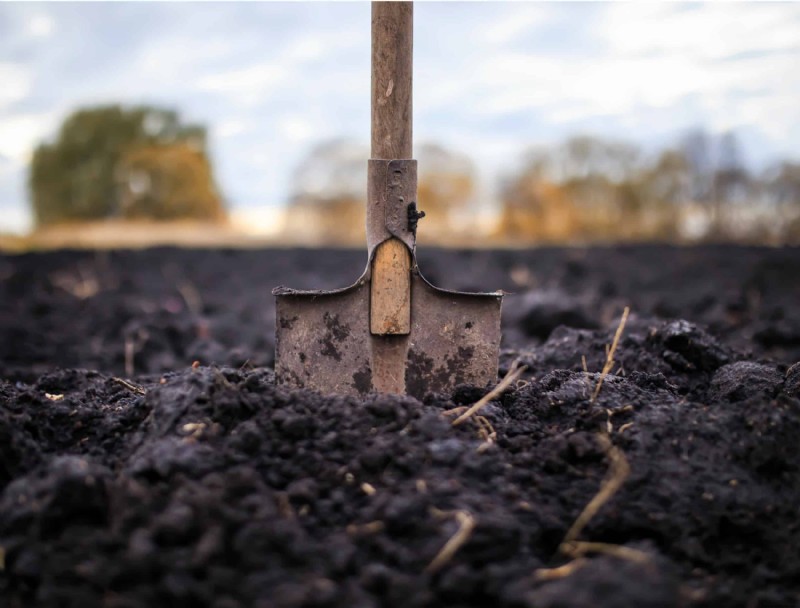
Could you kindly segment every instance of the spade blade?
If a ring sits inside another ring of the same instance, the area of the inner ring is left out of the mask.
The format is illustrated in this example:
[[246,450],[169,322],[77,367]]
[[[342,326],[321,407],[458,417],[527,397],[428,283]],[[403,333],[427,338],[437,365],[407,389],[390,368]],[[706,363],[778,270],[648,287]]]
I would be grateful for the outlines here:
[[471,294],[440,289],[430,285],[414,267],[411,279],[411,327],[408,335],[379,336],[369,333],[370,287],[367,272],[351,287],[335,291],[300,291],[276,288],[276,379],[279,384],[343,395],[364,395],[373,391],[406,393],[421,399],[428,392],[449,392],[457,385],[466,383],[481,386],[496,381],[501,333],[500,326],[502,292]]

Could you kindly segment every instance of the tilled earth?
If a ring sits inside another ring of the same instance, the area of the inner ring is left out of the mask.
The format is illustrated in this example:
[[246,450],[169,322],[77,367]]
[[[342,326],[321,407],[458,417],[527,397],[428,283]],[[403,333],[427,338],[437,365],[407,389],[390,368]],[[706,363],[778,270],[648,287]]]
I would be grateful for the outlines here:
[[[342,398],[276,387],[273,374],[273,286],[332,288],[352,283],[363,267],[362,251],[197,251],[166,249],[106,253],[68,252],[0,257],[0,606],[18,606],[371,606],[624,607],[713,606],[771,607],[800,605],[800,279],[800,250],[733,247],[675,248],[654,246],[520,251],[423,251],[419,263],[429,279],[443,287],[516,292],[506,300],[501,375],[517,360],[528,367],[518,382],[480,411],[496,434],[472,421],[453,427],[451,409],[475,403],[490,387],[461,386],[452,395],[430,394],[422,401],[400,397]],[[632,309],[614,357],[616,364],[593,398],[623,307]]]

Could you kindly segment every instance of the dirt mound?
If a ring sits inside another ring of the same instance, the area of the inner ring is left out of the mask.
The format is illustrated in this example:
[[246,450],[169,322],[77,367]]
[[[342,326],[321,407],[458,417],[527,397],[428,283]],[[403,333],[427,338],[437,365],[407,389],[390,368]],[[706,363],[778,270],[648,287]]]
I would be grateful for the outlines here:
[[[551,331],[527,329],[532,310],[508,316],[502,373],[517,359],[529,368],[510,390],[480,411],[490,427],[473,421],[453,427],[451,410],[478,400],[488,387],[461,386],[451,395],[431,394],[421,401],[402,397],[341,398],[276,387],[270,365],[239,364],[252,356],[267,364],[267,335],[250,336],[260,285],[231,290],[232,279],[221,280],[228,253],[182,252],[174,257],[187,265],[195,253],[207,266],[173,277],[193,284],[201,303],[188,292],[164,308],[174,294],[147,252],[112,254],[98,292],[81,299],[34,277],[26,286],[16,273],[36,267],[33,257],[3,259],[12,272],[3,290],[45,308],[30,313],[20,301],[4,305],[23,313],[17,323],[3,322],[3,333],[16,339],[35,334],[28,318],[61,332],[5,347],[0,406],[0,604],[11,606],[470,606],[545,607],[790,606],[800,602],[797,505],[800,500],[800,367],[751,340],[745,349],[735,329],[766,323],[761,317],[710,324],[686,309],[686,320],[661,318],[652,308],[634,309],[614,356],[618,363],[593,399],[622,308],[602,313],[588,305],[604,279],[582,270],[583,294],[564,277],[575,271],[568,252],[541,252],[560,258],[548,269],[591,321],[572,328],[555,314]],[[578,532],[586,555],[565,555],[563,542],[573,525],[611,477],[622,482]],[[136,351],[135,376],[122,380],[126,356],[118,341],[129,322],[152,328],[154,337]],[[215,344],[221,365],[189,366],[189,336],[206,326],[200,358]],[[39,256],[40,276],[73,270],[83,257]],[[86,356],[99,371],[68,369],[41,371],[47,356],[77,361]],[[496,252],[485,267],[515,269],[529,253]],[[767,309],[787,295],[770,283]],[[657,299],[640,291],[640,302]],[[60,351],[72,339],[73,352]]]

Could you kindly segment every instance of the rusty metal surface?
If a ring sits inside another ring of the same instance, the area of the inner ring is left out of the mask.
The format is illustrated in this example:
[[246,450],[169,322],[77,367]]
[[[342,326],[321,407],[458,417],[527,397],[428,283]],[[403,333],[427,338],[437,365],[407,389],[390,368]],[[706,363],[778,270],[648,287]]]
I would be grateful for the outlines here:
[[405,243],[409,250],[414,251],[416,234],[416,222],[409,222],[409,208],[413,205],[412,209],[416,212],[417,170],[417,161],[412,159],[379,160],[371,158],[368,163],[367,245],[369,258],[371,259],[375,248],[384,241],[393,236]]
[[[369,330],[369,280],[367,272],[351,287],[331,292],[304,292],[281,288],[275,291],[277,302],[276,378],[280,384],[344,395],[364,395],[375,390],[383,392],[405,392],[420,399],[428,392],[448,391],[463,383],[482,385],[496,381],[500,339],[501,293],[468,294],[435,288],[424,279],[416,267],[412,272],[412,326],[409,336],[372,336]],[[394,387],[385,383],[394,381]]]

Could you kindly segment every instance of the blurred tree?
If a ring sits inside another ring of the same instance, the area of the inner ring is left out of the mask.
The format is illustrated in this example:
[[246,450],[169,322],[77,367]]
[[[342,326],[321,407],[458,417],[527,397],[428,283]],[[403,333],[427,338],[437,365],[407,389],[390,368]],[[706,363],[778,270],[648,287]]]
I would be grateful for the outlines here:
[[424,235],[432,235],[440,239],[453,232],[453,219],[458,214],[464,212],[476,196],[476,179],[474,163],[466,156],[434,143],[427,143],[420,146],[415,155],[418,160],[418,207],[426,213],[424,224]]
[[682,137],[677,147],[663,150],[653,157],[643,157],[635,147],[625,142],[586,136],[574,137],[549,148],[537,148],[528,153],[520,170],[502,181],[499,225],[495,237],[529,241],[663,240],[708,238],[779,244],[800,241],[800,163],[783,162],[758,178],[748,168],[738,139],[732,131],[714,137],[701,130],[695,130]]
[[681,149],[666,149],[659,154],[654,164],[646,170],[645,180],[646,198],[676,205],[690,200],[690,168],[688,159]]
[[634,146],[626,142],[587,136],[570,138],[556,149],[560,158],[562,186],[567,195],[580,211],[580,220],[577,224],[577,237],[585,239],[604,239],[628,236],[637,231],[645,205],[636,181],[640,167],[640,151]]
[[577,136],[569,139],[557,149],[557,154],[560,159],[561,169],[561,178],[579,181],[583,179],[602,177],[614,182],[621,182],[626,180],[637,167],[640,155],[639,150],[628,142],[608,140],[590,136]]
[[369,153],[367,147],[348,139],[335,139],[317,145],[293,172],[287,218],[287,229],[294,239],[316,244],[362,244],[365,238],[367,161]]
[[626,142],[582,136],[572,138],[550,149],[539,148],[530,152],[521,172],[507,179],[501,189],[502,208],[498,232],[512,238],[544,241],[673,238],[679,230],[678,203],[685,194],[688,180],[686,158],[678,151],[669,151],[659,156],[654,163],[645,163],[638,148]]
[[[128,209],[138,216],[159,217],[189,216],[218,219],[224,215],[223,205],[215,187],[207,154],[205,129],[201,126],[183,124],[175,111],[150,107],[126,108],[116,105],[78,110],[65,120],[54,143],[39,145],[33,155],[29,183],[32,205],[37,224],[43,225],[72,220],[86,220],[125,216]],[[148,179],[157,189],[148,191],[146,203],[134,203]],[[170,170],[165,166],[156,168],[158,158],[183,172],[182,177],[166,177]],[[169,180],[181,182],[181,187],[163,185]],[[188,186],[187,180],[199,177],[202,181]],[[168,198],[179,192],[179,201]],[[133,160],[139,169],[131,172]]]
[[[367,162],[369,151],[366,146],[347,139],[336,139],[320,143],[302,160],[293,173],[290,197],[287,213],[287,228],[294,237],[314,244],[363,244],[365,237],[367,174]],[[418,207],[425,211],[425,234],[441,239],[450,233],[453,214],[465,210],[475,195],[475,168],[469,158],[436,144],[428,143],[420,146],[416,153],[418,161]]]
[[746,204],[750,198],[750,178],[744,166],[738,141],[734,133],[726,132],[719,137],[718,148],[718,158],[712,180],[712,190],[713,194],[710,233],[714,237],[727,236],[733,231],[741,231],[742,227],[731,225],[737,204]]
[[692,200],[700,204],[706,210],[707,222],[705,236],[717,239],[730,237],[742,231],[741,221],[735,222],[737,215],[741,216],[743,211],[742,207],[751,201],[758,186],[754,182],[746,167],[736,135],[731,131],[714,138],[699,128],[685,135],[682,142],[682,150],[688,162],[690,179],[690,195]]
[[640,232],[639,238],[653,238],[661,240],[671,240],[679,237],[681,228],[680,220],[682,210],[690,199],[690,172],[688,159],[681,149],[668,149],[661,152],[651,164],[641,170],[636,182],[640,198],[644,203],[645,209],[641,215],[638,228]]
[[572,201],[561,187],[544,177],[541,167],[534,163],[526,167],[517,175],[505,180],[501,188],[501,210],[496,236],[505,239],[520,241],[528,241],[533,240],[546,242],[567,241],[576,237],[580,227],[580,214]]
[[681,146],[681,151],[688,164],[690,183],[690,192],[691,200],[702,203],[706,203],[712,199],[712,177],[714,169],[711,153],[710,138],[703,129],[694,129],[686,134],[682,139]]
[[224,211],[214,184],[210,163],[206,155],[195,147],[186,143],[174,143],[135,147],[121,159],[117,173],[122,185],[120,208],[121,215],[127,218],[147,218],[161,220],[188,218],[211,220],[224,220]]
[[772,218],[778,218],[780,225],[779,235],[782,242],[800,244],[800,163],[785,161],[768,171],[763,181],[763,186],[768,204],[773,211]]
[[766,182],[768,189],[771,202],[777,205],[783,205],[800,206],[800,163],[784,161],[767,173]]

